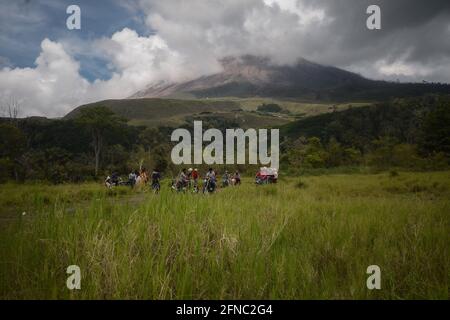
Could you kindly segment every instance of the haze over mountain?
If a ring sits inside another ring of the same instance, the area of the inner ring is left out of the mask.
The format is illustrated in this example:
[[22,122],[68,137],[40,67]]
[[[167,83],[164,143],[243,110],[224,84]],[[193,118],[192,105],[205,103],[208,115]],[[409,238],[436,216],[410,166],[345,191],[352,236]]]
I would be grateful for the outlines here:
[[304,59],[299,59],[295,65],[273,65],[268,58],[247,55],[240,57],[229,57],[221,60],[223,71],[219,73],[180,83],[172,83],[162,82],[150,85],[144,89],[134,94],[129,98],[160,98],[164,97],[179,98],[207,98],[230,97],[255,97],[298,98],[312,100],[376,100],[399,96],[413,96],[428,93],[450,93],[450,85],[444,84],[412,83],[397,83],[367,79],[357,74],[334,67],[317,64]]
[[[229,57],[221,60],[223,70],[218,73],[179,83],[158,82],[136,93],[128,99],[103,100],[78,107],[66,115],[66,119],[76,117],[81,109],[98,106],[105,106],[126,119],[132,124],[150,126],[179,126],[191,123],[194,119],[208,121],[220,118],[230,126],[251,127],[260,127],[266,125],[281,125],[301,117],[307,117],[319,114],[345,110],[350,107],[358,107],[393,98],[420,96],[424,94],[437,93],[450,94],[450,85],[435,83],[399,83],[371,80],[354,73],[334,67],[321,65],[301,58],[293,65],[274,65],[269,58],[246,55],[239,57]],[[257,108],[265,104],[275,104],[281,108],[281,112],[269,114]]]

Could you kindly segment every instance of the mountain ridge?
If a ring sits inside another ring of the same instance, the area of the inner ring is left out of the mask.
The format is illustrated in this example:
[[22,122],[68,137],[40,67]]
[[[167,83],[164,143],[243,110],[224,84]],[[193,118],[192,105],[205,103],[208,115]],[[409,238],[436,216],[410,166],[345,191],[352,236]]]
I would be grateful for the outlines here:
[[298,98],[313,100],[334,100],[338,101],[359,99],[366,100],[377,100],[395,97],[396,95],[405,96],[421,95],[425,93],[450,93],[450,84],[398,83],[368,79],[358,74],[331,66],[325,66],[300,58],[294,65],[278,65],[271,63],[269,58],[247,55],[239,57],[228,57],[221,60],[223,71],[184,82],[176,83],[161,83],[149,85],[144,89],[133,94],[130,98],[134,99],[141,98],[208,98],[231,97],[256,97]]

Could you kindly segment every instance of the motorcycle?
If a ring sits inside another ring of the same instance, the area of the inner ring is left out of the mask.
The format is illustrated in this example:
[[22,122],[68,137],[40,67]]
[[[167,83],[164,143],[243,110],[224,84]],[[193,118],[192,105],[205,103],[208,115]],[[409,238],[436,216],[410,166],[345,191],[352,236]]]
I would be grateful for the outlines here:
[[152,191],[156,194],[158,194],[160,191],[160,187],[161,189],[159,181],[157,182],[152,183],[152,187],[151,185]]
[[204,180],[203,191],[203,193],[214,193],[216,188],[216,182],[213,180],[209,178]]
[[222,183],[222,187],[225,188],[229,186],[230,185],[230,181],[229,178],[227,178],[223,180]]
[[182,192],[186,192],[188,189],[188,183],[177,180],[172,180],[172,184],[171,188],[173,191]]

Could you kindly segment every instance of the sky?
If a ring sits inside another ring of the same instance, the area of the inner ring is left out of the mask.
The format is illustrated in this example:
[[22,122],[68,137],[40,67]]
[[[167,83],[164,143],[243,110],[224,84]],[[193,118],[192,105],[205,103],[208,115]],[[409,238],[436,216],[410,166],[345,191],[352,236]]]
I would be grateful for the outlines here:
[[[125,98],[149,85],[164,82],[180,82],[221,71],[220,58],[249,54],[269,57],[274,64],[294,64],[300,57],[322,64],[335,66],[358,73],[368,78],[407,82],[450,82],[450,0],[413,1],[409,0],[162,0],[69,0],[0,0],[0,106],[5,106],[12,98],[20,103],[20,116],[37,116],[60,117],[79,105],[105,99]],[[66,26],[67,7],[74,4],[81,8],[81,30],[68,30]],[[367,7],[374,4],[381,8],[381,30],[367,30]]]

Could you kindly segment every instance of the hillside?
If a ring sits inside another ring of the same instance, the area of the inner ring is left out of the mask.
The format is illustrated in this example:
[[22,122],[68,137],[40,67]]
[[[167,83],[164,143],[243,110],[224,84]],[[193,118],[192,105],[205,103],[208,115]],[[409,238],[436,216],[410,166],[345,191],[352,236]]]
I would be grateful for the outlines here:
[[[183,125],[194,120],[201,120],[211,123],[221,122],[220,126],[227,125],[231,127],[254,128],[279,126],[303,117],[313,116],[338,110],[345,110],[350,107],[365,106],[369,103],[338,104],[328,103],[314,103],[286,100],[281,100],[266,98],[236,98],[184,100],[174,99],[146,98],[142,99],[107,100],[81,106],[66,115],[64,119],[72,119],[84,108],[99,106],[107,107],[117,114],[127,119],[130,125],[142,125],[151,127],[164,126],[173,127]],[[284,110],[279,113],[258,112],[258,107],[264,104],[277,104]]]
[[142,99],[107,100],[81,106],[72,111],[63,118],[68,119],[72,119],[76,117],[79,112],[85,108],[100,106],[105,106],[120,116],[128,120],[128,124],[135,125],[153,127],[163,126],[166,127],[176,127],[186,125],[190,123],[194,120],[202,120],[209,123],[220,121],[220,126],[226,125],[245,128],[251,127],[276,126],[285,124],[295,119],[292,115],[273,115],[254,112],[257,108],[246,107],[244,111],[239,102],[227,100],[188,100],[147,98],[148,99]]
[[254,97],[269,97],[281,99],[289,98],[304,99],[312,101],[351,101],[382,100],[394,97],[417,96],[427,93],[450,93],[450,85],[442,84],[410,83],[397,83],[371,80],[354,73],[330,66],[325,66],[302,59],[292,66],[286,65],[281,66],[272,64],[268,58],[250,56],[228,58],[221,60],[223,71],[219,73],[201,77],[184,83],[165,83],[151,84],[146,88],[134,94],[131,98],[167,97],[180,98],[204,98],[237,97],[243,98]]
[[[374,140],[383,137],[389,137],[399,142],[422,145],[434,151],[442,151],[450,154],[450,147],[448,114],[450,114],[450,96],[426,96],[419,98],[397,99],[393,101],[359,108],[351,108],[344,111],[318,115],[292,122],[281,127],[280,135],[291,142],[302,137],[319,137],[323,143],[333,138],[345,146],[352,146],[362,150],[367,149]],[[435,145],[428,145],[427,139],[435,140]]]

